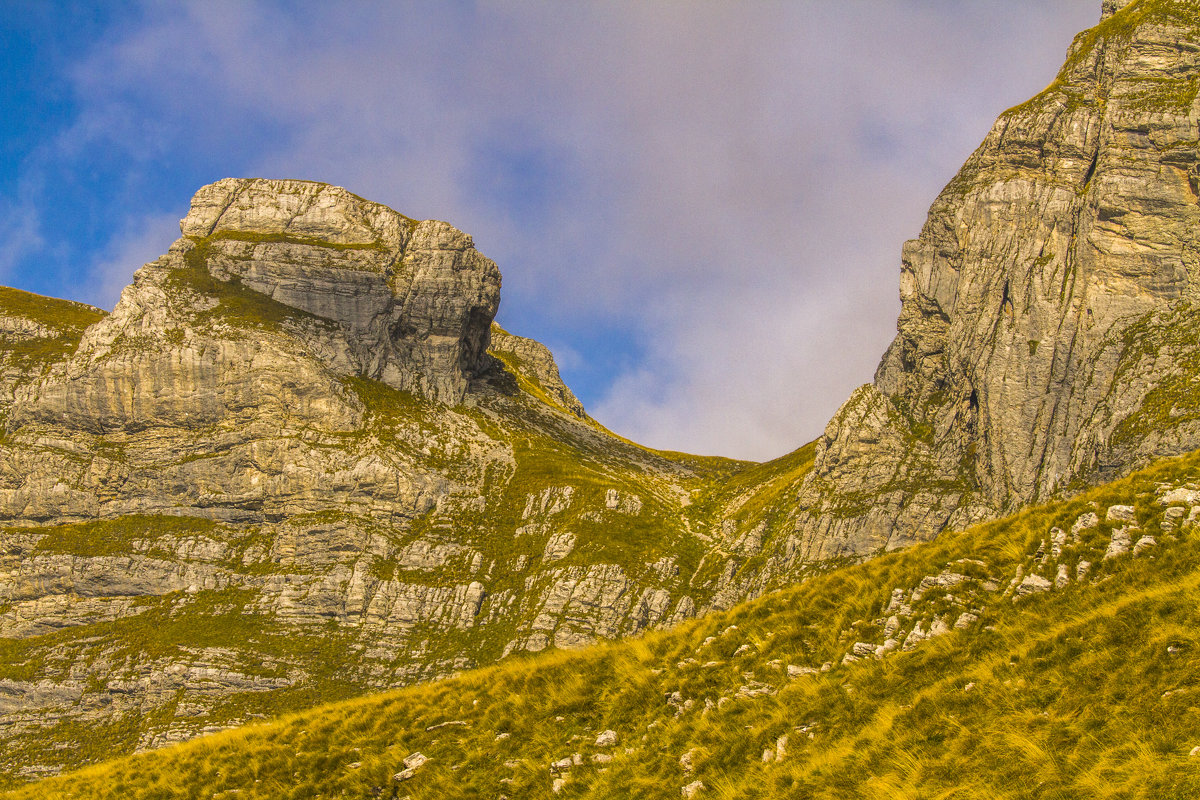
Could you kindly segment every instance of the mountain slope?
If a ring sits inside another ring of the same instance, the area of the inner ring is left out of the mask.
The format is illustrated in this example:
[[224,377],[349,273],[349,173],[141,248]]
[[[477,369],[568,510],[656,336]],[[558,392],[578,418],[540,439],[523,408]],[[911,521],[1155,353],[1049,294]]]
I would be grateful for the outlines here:
[[796,586],[668,631],[572,653],[539,654],[432,684],[331,706],[92,768],[4,795],[19,797],[483,797],[738,797],[1191,798],[1200,787],[1200,702],[1200,454],[1190,454],[1092,491],[858,565],[836,569]]
[[180,239],[162,259],[142,267],[112,314],[11,292],[5,295],[8,377],[5,436],[0,454],[0,741],[26,758],[6,764],[26,776],[80,762],[88,748],[59,746],[85,737],[110,752],[149,747],[286,709],[439,676],[519,650],[572,646],[686,619],[711,600],[719,574],[698,579],[709,550],[703,531],[690,531],[681,510],[702,487],[744,466],[737,462],[657,454],[613,436],[589,418],[561,380],[546,348],[492,326],[500,274],[465,235],[440,222],[417,222],[337,188],[300,181],[229,181],[198,191]]

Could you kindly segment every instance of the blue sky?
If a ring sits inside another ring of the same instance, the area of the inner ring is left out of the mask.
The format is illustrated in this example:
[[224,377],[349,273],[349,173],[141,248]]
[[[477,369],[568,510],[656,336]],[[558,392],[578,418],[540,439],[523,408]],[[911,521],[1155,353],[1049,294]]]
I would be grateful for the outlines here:
[[293,177],[329,181],[415,217],[445,219],[471,234],[504,274],[500,323],[552,346],[568,381],[599,420],[628,436],[660,447],[754,458],[778,456],[815,437],[853,387],[868,380],[896,325],[900,245],[918,234],[928,205],[1003,110],[1049,84],[1073,35],[1098,20],[1100,0],[818,0],[786,2],[372,3],[193,2],[61,3],[5,0],[0,7],[0,98],[0,283],[111,308],[136,267],[167,249],[196,187],[227,176]]

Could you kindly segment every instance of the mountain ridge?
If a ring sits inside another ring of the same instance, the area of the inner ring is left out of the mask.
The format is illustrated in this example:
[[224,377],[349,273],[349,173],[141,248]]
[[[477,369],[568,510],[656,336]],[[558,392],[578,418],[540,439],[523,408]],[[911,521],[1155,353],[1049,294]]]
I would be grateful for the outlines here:
[[273,713],[448,674],[524,651],[577,647],[717,612],[848,563],[912,545],[1200,445],[1200,408],[1189,398],[1200,364],[1193,300],[1200,276],[1195,177],[1200,166],[1200,19],[1182,0],[1106,3],[1100,25],[1078,36],[1056,81],[1031,101],[1006,112],[932,207],[920,237],[903,248],[899,329],[872,382],[854,392],[817,440],[765,465],[655,451],[617,437],[586,415],[543,346],[494,327],[500,270],[448,223],[414,220],[337,187],[301,180],[227,179],[200,189],[168,253],[139,270],[112,313],[1,291],[0,459],[0,742],[24,759],[2,765],[10,778],[50,774],[87,756],[61,745],[85,734],[108,754],[152,747]]

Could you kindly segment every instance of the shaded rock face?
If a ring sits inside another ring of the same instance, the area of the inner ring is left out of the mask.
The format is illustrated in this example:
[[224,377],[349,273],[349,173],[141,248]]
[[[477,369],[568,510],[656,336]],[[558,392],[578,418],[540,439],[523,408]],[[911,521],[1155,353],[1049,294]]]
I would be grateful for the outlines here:
[[812,476],[800,498],[805,511],[798,525],[813,556],[869,552],[904,545],[1034,501],[1076,481],[1105,477],[1200,445],[1200,412],[1189,384],[1200,362],[1196,300],[1200,285],[1200,106],[1196,99],[1200,76],[1200,22],[1193,2],[1145,0],[1133,4],[1106,2],[1101,25],[1078,36],[1055,83],[1032,100],[1005,113],[933,205],[920,236],[903,247],[898,333],[878,368],[873,385],[861,389],[841,408],[819,441]]

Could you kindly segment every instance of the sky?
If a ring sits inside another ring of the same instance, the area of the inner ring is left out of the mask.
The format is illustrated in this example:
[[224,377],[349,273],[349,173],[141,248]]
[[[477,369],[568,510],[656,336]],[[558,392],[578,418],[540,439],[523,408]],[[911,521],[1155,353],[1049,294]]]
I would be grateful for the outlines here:
[[855,386],[868,382],[895,329],[901,244],[918,235],[928,207],[1001,113],[1050,84],[1074,34],[1098,22],[1101,0],[865,0],[568,2],[67,2],[0,0],[0,284],[112,308],[136,268],[167,250],[196,188],[224,177],[302,178],[330,182],[413,217],[443,219],[468,233],[504,274],[499,322],[513,333],[538,339],[553,349],[565,379],[595,418],[628,438],[659,448],[760,460],[782,455],[815,438]]

